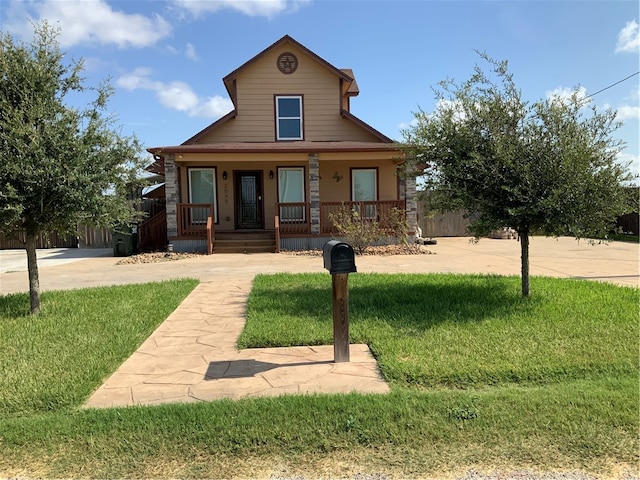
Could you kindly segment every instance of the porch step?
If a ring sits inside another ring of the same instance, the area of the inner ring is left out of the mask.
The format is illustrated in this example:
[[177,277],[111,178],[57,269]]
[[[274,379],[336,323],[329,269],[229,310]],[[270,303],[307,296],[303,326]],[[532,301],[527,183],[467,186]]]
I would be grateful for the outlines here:
[[275,236],[275,232],[265,231],[267,232],[215,232],[214,253],[272,253],[276,251]]

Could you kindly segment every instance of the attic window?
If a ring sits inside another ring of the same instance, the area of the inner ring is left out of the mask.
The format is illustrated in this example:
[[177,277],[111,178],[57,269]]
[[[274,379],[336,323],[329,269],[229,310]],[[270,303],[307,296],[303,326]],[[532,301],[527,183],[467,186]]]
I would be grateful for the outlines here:
[[302,96],[276,96],[276,136],[277,140],[303,140],[302,115]]

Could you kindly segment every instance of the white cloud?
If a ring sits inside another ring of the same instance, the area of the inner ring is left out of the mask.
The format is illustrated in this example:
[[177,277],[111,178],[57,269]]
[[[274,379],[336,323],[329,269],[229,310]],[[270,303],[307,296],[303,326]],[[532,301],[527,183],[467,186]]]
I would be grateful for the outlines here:
[[573,101],[575,95],[575,100],[586,105],[588,102],[586,91],[586,88],[581,86],[577,88],[562,87],[558,87],[553,90],[547,91],[545,95],[548,100],[554,101],[558,101],[564,103],[568,103]]
[[620,30],[617,37],[617,42],[615,50],[615,53],[625,52],[626,53],[640,53],[640,25],[634,20],[627,23],[625,27]]
[[168,83],[157,81],[151,79],[152,72],[149,68],[139,67],[129,74],[121,76],[117,81],[116,85],[131,91],[139,89],[153,91],[162,105],[168,108],[187,113],[191,117],[219,118],[233,109],[233,104],[229,99],[218,96],[202,98],[195,93],[187,83],[180,81],[175,81]]
[[194,61],[198,61],[199,57],[197,53],[194,45],[190,43],[187,43],[186,49],[185,51],[186,57]]
[[418,120],[419,119],[415,118],[408,122],[402,122],[397,126],[398,130],[405,130],[409,128],[414,127],[418,125]]
[[193,15],[197,16],[208,13],[214,13],[223,10],[234,10],[246,15],[251,16],[271,18],[282,13],[290,13],[295,11],[303,6],[311,3],[311,0],[172,0],[175,5],[188,11]]
[[37,0],[33,2],[12,1],[10,15],[6,27],[8,31],[28,37],[32,30],[31,23],[46,20],[61,30],[59,40],[61,48],[65,48],[80,44],[111,44],[121,47],[134,47],[139,48],[153,45],[170,34],[171,26],[162,16],[155,14],[149,17],[138,14],[129,14],[115,9],[104,0]]
[[192,116],[196,116],[195,109],[197,109],[199,101],[198,97],[192,90],[189,85],[181,81],[175,81],[167,84],[160,82],[152,82],[152,90],[156,92],[161,104],[169,108],[189,113],[194,112]]
[[152,81],[148,78],[152,71],[151,69],[144,67],[139,67],[130,74],[122,76],[117,80],[117,85],[128,90],[143,89],[152,89]]
[[636,106],[628,105],[624,105],[617,108],[617,114],[616,119],[619,120],[640,119],[640,106],[634,105]]

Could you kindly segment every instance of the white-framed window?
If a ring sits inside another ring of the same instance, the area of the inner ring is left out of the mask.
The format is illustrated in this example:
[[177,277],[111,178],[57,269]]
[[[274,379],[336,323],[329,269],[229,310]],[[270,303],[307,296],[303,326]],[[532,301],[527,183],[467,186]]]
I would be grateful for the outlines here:
[[[278,198],[280,203],[305,203],[305,171],[304,167],[278,167]],[[305,206],[299,205],[281,206],[279,214],[281,221],[305,221]]]
[[303,115],[302,96],[275,96],[276,118],[276,136],[277,140],[303,140]]
[[[188,172],[189,182],[189,202],[192,204],[214,204],[214,223],[218,222],[217,216],[216,193],[216,168],[189,168]],[[194,223],[206,223],[207,215],[207,210],[203,208],[193,209],[191,213],[191,221]]]
[[[352,201],[357,202],[361,201],[362,202],[375,201],[378,199],[377,184],[377,169],[373,168],[354,168],[351,172],[351,181]],[[376,217],[376,210],[375,205],[366,205],[364,211],[364,218],[372,219]]]

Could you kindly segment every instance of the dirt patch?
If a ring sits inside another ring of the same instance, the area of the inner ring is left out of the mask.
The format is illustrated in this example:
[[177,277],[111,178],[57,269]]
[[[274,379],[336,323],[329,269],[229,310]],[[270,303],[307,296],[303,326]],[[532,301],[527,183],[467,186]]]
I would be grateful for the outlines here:
[[116,263],[117,265],[128,264],[153,263],[181,260],[201,256],[201,253],[187,253],[165,252],[154,252],[152,253],[143,253],[124,258]]
[[[204,255],[203,253],[188,253],[166,252],[154,252],[152,253],[143,253],[123,258],[117,262],[118,265],[129,264],[154,263],[180,260],[197,257]],[[412,255],[433,254],[435,253],[420,245],[388,245],[380,246],[368,247],[362,255],[378,255],[382,256],[397,255]],[[282,255],[305,256],[322,256],[322,250],[305,250],[303,251],[282,251]]]
[[[381,256],[400,255],[413,255],[434,254],[436,253],[420,245],[385,245],[383,246],[374,246],[368,247],[361,255],[377,255]],[[300,255],[317,256],[322,256],[322,250],[303,250],[301,251],[282,251],[283,254],[296,256]]]

